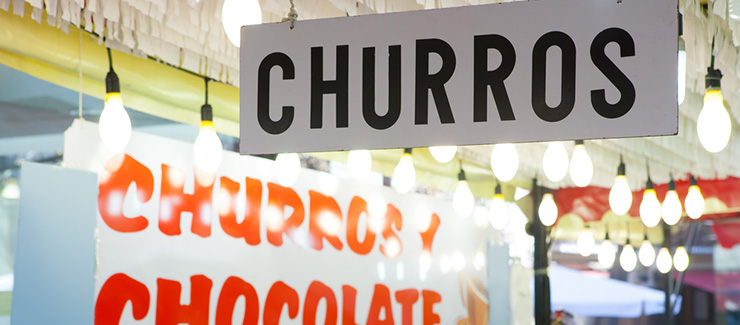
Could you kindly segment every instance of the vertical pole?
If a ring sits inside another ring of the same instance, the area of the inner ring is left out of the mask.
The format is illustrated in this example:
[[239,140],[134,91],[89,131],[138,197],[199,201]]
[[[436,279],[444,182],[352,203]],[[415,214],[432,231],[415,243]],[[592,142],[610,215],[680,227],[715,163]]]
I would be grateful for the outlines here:
[[[673,324],[673,313],[671,307],[671,296],[672,292],[671,284],[672,280],[671,278],[672,268],[665,276],[664,282],[665,294],[664,304],[666,325]],[[671,234],[670,227],[662,221],[661,222],[663,229],[663,238],[664,236],[663,247],[667,247],[670,253],[671,247]]]
[[539,204],[541,200],[542,193],[541,188],[538,187],[536,178],[533,181],[533,210],[532,231],[534,238],[534,289],[535,325],[549,325],[551,312],[550,307],[550,302],[549,281],[547,273],[548,261],[548,252],[546,227],[541,222],[538,213]]

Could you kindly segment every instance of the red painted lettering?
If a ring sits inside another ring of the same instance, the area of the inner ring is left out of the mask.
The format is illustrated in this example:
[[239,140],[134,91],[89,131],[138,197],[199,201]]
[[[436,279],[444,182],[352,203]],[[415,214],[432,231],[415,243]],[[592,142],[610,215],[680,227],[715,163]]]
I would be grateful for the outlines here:
[[337,203],[332,197],[324,195],[318,192],[309,190],[310,204],[309,227],[309,240],[310,246],[316,250],[323,250],[323,239],[326,239],[336,250],[342,250],[343,244],[337,236],[342,223],[342,216],[341,211]]
[[98,205],[98,209],[104,222],[112,229],[121,232],[136,232],[145,229],[148,225],[148,220],[143,216],[139,216],[132,218],[128,218],[123,215],[123,204],[126,193],[131,183],[135,183],[137,190],[137,199],[141,202],[145,202],[151,199],[154,189],[154,179],[152,174],[147,167],[137,161],[127,154],[122,156],[118,156],[113,159],[122,159],[119,164],[112,161],[107,165],[105,171],[101,174],[99,184]]
[[407,289],[405,290],[397,291],[395,294],[396,299],[402,306],[402,325],[413,325],[413,306],[418,299],[419,295],[418,291],[414,289]]
[[[293,189],[272,183],[268,183],[269,196],[268,197],[267,226],[267,238],[270,243],[275,246],[281,246],[283,242],[283,232],[296,244],[300,246],[301,244],[296,238],[295,230],[300,226],[304,219],[305,211],[303,204],[299,196]],[[286,205],[292,207],[293,211],[291,215],[288,219],[283,219]]]
[[245,190],[246,198],[246,208],[244,218],[240,224],[237,220],[235,205],[240,186],[240,184],[226,177],[221,177],[220,186],[220,195],[219,204],[228,204],[228,207],[219,206],[220,223],[225,233],[236,238],[244,238],[247,244],[252,245],[257,245],[261,242],[260,235],[260,215],[262,192],[262,183],[258,180],[247,177]]
[[[376,234],[369,230],[369,226],[368,217],[369,213],[367,209],[367,202],[363,199],[355,195],[352,200],[347,215],[347,220],[346,237],[348,245],[353,252],[362,255],[367,255],[372,249],[375,242]],[[359,241],[357,231],[358,233],[359,219],[364,212],[366,218],[365,227],[365,233],[363,241]]]
[[[392,311],[390,292],[386,286],[380,284],[376,284],[371,304],[367,321],[367,325],[393,325],[394,321]],[[384,311],[384,319],[380,320],[381,311]]]
[[162,164],[162,178],[159,215],[159,228],[166,235],[173,236],[181,234],[180,225],[181,212],[192,212],[192,217],[191,232],[202,237],[208,237],[211,233],[211,213],[213,189],[213,183],[207,186],[202,186],[198,181],[194,181],[194,189],[193,194],[184,194],[185,173],[177,168]]
[[306,295],[304,307],[303,324],[314,325],[316,324],[316,316],[318,304],[321,299],[325,299],[327,307],[325,320],[324,324],[327,325],[331,324],[336,325],[338,313],[337,308],[337,301],[333,292],[329,287],[318,281],[313,281],[308,288]]
[[275,282],[269,291],[265,302],[264,311],[264,325],[279,325],[282,311],[283,305],[287,305],[289,318],[293,319],[297,317],[299,309],[299,296],[295,290],[281,281]]
[[131,301],[132,312],[134,320],[142,320],[148,313],[150,302],[150,295],[149,291],[145,285],[137,281],[122,273],[117,273],[108,278],[102,287],[97,298],[95,308],[95,325],[119,324],[124,308],[128,301]]
[[241,296],[245,296],[245,312],[243,322],[244,325],[257,325],[259,320],[259,302],[258,295],[253,286],[239,278],[232,276],[226,280],[222,288],[217,305],[215,325],[228,325],[232,324],[232,319],[234,308],[238,298]]
[[156,324],[161,325],[176,325],[182,323],[186,323],[192,325],[208,324],[210,293],[212,286],[212,281],[203,275],[195,275],[190,278],[191,286],[190,305],[180,305],[182,287],[180,283],[176,281],[159,278],[157,280],[157,293]]
[[434,305],[442,301],[441,296],[436,292],[429,290],[422,290],[423,304],[423,325],[431,325],[440,323],[440,316],[434,312]]

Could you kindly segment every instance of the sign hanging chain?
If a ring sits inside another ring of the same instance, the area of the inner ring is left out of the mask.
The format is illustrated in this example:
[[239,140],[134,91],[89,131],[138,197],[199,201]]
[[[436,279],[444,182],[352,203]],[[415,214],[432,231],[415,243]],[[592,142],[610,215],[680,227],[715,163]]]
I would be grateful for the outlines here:
[[298,14],[295,8],[294,2],[293,0],[289,0],[290,2],[290,9],[288,15],[287,13],[287,17],[282,19],[282,22],[290,21],[290,29],[294,29],[294,24],[297,20],[298,18]]

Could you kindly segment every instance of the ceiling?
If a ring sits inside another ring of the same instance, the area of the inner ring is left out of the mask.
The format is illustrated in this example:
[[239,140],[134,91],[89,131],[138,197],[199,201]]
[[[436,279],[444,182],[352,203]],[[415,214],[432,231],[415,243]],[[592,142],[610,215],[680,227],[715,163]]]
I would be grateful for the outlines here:
[[[740,22],[733,18],[726,0],[716,1],[681,0],[678,7],[684,14],[684,37],[687,51],[687,97],[679,109],[679,132],[678,136],[586,141],[586,147],[595,165],[594,185],[611,187],[620,157],[624,157],[631,189],[643,188],[647,175],[646,163],[650,165],[651,176],[656,183],[666,183],[671,173],[677,178],[687,178],[690,172],[702,178],[720,178],[740,175],[740,125],[740,84],[737,46],[740,42]],[[53,26],[59,37],[66,37],[74,25],[82,24],[83,28],[93,33],[106,36],[106,45],[135,57],[153,57],[159,62],[214,78],[226,88],[238,86],[238,49],[229,42],[221,27],[220,14],[223,0],[87,0],[0,0],[0,7],[28,21],[36,20],[37,24]],[[9,138],[20,138],[61,132],[77,114],[77,92],[60,87],[51,89],[42,82],[7,67],[0,67],[0,145]],[[702,106],[703,80],[711,56],[712,38],[715,44],[716,66],[723,71],[723,94],[733,120],[733,135],[727,148],[720,153],[710,154],[702,148],[696,135],[696,119]],[[470,5],[497,1],[461,0],[294,0],[300,19],[307,19]],[[170,125],[172,120],[191,122],[197,121],[199,103],[193,104],[193,99],[202,96],[201,89],[183,87],[172,93],[153,84],[139,93],[150,96],[169,95],[188,99],[174,104],[189,116],[184,119],[179,115],[131,104],[133,108],[157,115],[162,118],[131,112],[134,126],[143,127]],[[459,149],[458,154],[464,162],[472,183],[479,183],[479,190],[473,189],[476,196],[486,197],[492,193],[493,176],[488,168],[491,146],[470,146]],[[546,143],[518,144],[520,167],[517,177],[519,184],[531,184],[531,179],[538,178],[541,184],[553,188],[574,186],[568,178],[558,183],[550,182],[543,178],[542,161]],[[425,148],[414,151],[423,160],[422,167],[427,173],[420,177],[438,177],[437,187],[452,190],[456,179],[458,163],[434,164]],[[289,10],[289,0],[260,0],[264,22],[279,22]],[[388,177],[402,150],[373,150],[373,158],[382,166],[381,171]],[[103,101],[86,95],[83,101],[85,118],[96,120]],[[77,57],[35,58],[56,65],[71,65],[66,68],[74,73]],[[19,44],[0,42],[2,50],[28,55]],[[345,153],[316,153],[316,157],[342,161],[347,158]],[[223,95],[234,104],[238,99],[238,92],[226,89]],[[237,123],[238,115],[233,111],[221,118]],[[65,88],[77,89],[77,84],[62,83]],[[97,64],[100,71],[107,69],[106,62]],[[228,128],[227,135],[236,136],[235,128]],[[565,144],[568,152],[572,152],[573,142]],[[191,141],[195,136],[191,134],[183,140]],[[98,48],[103,46],[102,40],[97,38]]]

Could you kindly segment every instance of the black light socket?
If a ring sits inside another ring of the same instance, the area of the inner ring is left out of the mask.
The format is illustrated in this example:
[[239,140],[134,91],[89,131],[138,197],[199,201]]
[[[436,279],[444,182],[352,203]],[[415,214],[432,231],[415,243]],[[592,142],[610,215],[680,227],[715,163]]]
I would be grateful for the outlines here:
[[461,181],[465,181],[466,179],[465,173],[463,169],[461,168],[459,173],[458,176],[458,180]]
[[412,148],[405,148],[404,150],[404,154],[412,154]]
[[116,73],[111,69],[107,74],[105,79],[106,89],[106,93],[120,93],[120,85],[119,80]]
[[723,75],[719,69],[714,69],[710,67],[707,70],[707,74],[705,78],[705,88],[707,91],[712,90],[721,90],[721,79]]
[[212,121],[213,119],[213,113],[211,105],[207,104],[204,104],[201,108],[201,121]]
[[676,186],[675,182],[671,176],[671,179],[669,183],[668,184],[668,191],[674,190],[674,191],[676,190]]
[[692,175],[690,175],[690,186],[698,186],[697,179]]
[[649,189],[654,189],[654,185],[651,179],[648,176],[648,179],[646,183],[646,190]]
[[620,163],[618,167],[617,175],[619,176],[623,176],[626,175],[626,167],[624,163],[623,163],[620,158]]
[[584,140],[575,140],[575,145],[584,145]]
[[498,183],[497,183],[494,190],[494,195],[501,195],[502,193],[501,185]]

